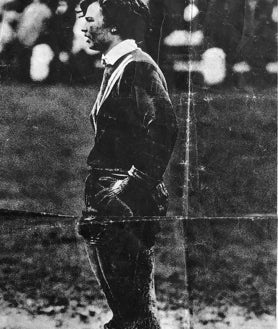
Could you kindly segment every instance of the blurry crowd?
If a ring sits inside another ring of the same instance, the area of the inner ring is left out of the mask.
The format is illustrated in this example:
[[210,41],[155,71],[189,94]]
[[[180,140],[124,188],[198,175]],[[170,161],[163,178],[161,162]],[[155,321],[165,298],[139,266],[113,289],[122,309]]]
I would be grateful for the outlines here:
[[83,23],[82,18],[78,19],[75,10],[78,4],[79,0],[0,0],[0,50],[1,76],[3,79],[13,77],[21,80],[46,81],[60,81],[72,79],[82,80],[82,76],[88,75],[88,65],[91,65],[93,71],[94,64],[97,60],[97,54],[89,50],[81,31],[81,27]]
[[[158,13],[159,3],[163,2],[167,13],[165,23],[162,53],[167,71],[167,76],[171,76],[172,83],[182,87],[188,80],[193,85],[204,87],[235,87],[241,89],[252,87],[264,88],[272,85],[276,85],[278,68],[277,55],[277,33],[278,9],[276,0],[194,0],[190,1],[168,0],[149,1],[155,5]],[[162,10],[161,17],[165,13]]]
[[[275,0],[203,0],[146,0],[150,7],[152,20],[152,32],[149,52],[157,60],[164,71],[170,83],[185,87],[189,72],[194,83],[209,86],[218,85],[231,80],[238,85],[252,84],[255,80],[263,84],[269,81],[274,84],[278,68],[276,55],[278,10]],[[0,0],[0,77],[2,81],[8,78],[14,78],[26,81],[49,82],[89,82],[94,81],[100,63],[98,54],[88,49],[81,29],[84,18],[78,18],[76,14],[79,0]]]

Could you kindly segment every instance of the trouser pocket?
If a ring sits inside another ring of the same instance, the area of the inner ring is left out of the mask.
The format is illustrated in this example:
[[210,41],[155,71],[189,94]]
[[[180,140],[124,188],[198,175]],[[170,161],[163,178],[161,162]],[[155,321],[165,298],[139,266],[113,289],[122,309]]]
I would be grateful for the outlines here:
[[101,215],[112,216],[134,216],[133,212],[129,205],[122,199],[122,195],[117,192],[115,188],[117,184],[121,185],[121,183],[126,179],[120,179],[112,177],[106,176],[96,177],[93,175],[88,175],[85,185],[85,198],[86,210],[88,211],[92,210],[97,212]]
[[[109,231],[111,236],[115,235],[117,230],[118,233],[126,226],[121,221],[121,217],[129,217],[134,215],[130,207],[122,200],[113,193],[109,194],[112,189],[112,186],[122,181],[121,179],[105,176],[98,177],[90,173],[86,180],[85,187],[85,200],[86,210],[84,211],[77,228],[80,235],[83,236],[86,241],[93,245],[101,243],[104,239],[109,240]],[[109,223],[110,219],[114,223]]]

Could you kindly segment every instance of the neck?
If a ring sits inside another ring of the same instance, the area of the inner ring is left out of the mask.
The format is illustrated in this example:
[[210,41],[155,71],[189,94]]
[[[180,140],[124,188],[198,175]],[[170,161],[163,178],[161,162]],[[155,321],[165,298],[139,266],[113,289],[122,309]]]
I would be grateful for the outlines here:
[[120,37],[116,36],[118,37],[114,36],[116,37],[112,40],[111,41],[107,48],[107,49],[104,50],[103,53],[105,55],[113,48],[117,45],[123,41]]

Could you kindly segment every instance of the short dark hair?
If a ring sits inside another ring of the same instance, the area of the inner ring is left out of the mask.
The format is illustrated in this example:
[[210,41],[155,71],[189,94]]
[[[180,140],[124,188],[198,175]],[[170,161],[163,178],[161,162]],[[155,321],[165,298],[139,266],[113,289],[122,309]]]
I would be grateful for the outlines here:
[[126,39],[130,38],[134,39],[139,42],[144,40],[144,36],[146,32],[149,28],[150,22],[150,17],[149,10],[146,4],[141,0],[84,0],[80,3],[80,7],[84,15],[85,15],[89,6],[93,3],[98,1],[103,12],[105,23],[108,27],[115,27],[118,33],[122,39]]

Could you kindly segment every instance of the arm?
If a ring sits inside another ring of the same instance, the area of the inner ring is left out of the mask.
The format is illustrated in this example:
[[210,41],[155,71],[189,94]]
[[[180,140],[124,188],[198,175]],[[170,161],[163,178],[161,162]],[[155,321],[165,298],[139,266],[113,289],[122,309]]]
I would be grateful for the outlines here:
[[156,70],[154,66],[148,63],[140,62],[133,65],[134,75],[129,74],[125,82],[126,84],[130,84],[130,91],[131,95],[129,97],[134,98],[135,104],[133,102],[133,108],[127,109],[132,112],[135,112],[130,121],[134,132],[133,161],[134,167],[150,176],[156,180],[161,180],[163,174],[167,166],[171,156],[176,138],[177,132],[176,120],[172,105],[166,88],[166,84],[163,76]]

